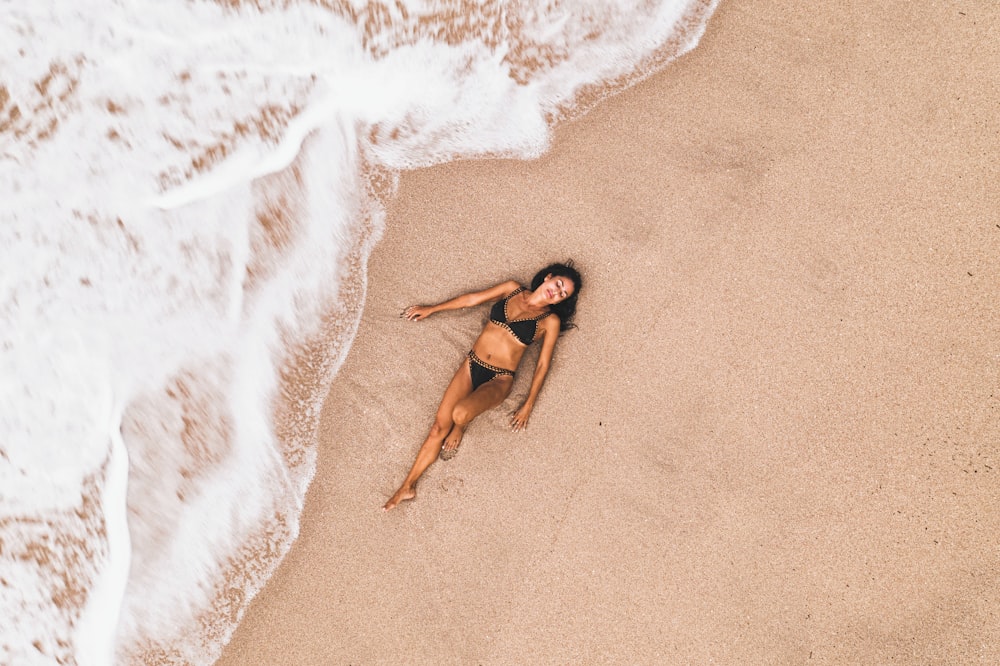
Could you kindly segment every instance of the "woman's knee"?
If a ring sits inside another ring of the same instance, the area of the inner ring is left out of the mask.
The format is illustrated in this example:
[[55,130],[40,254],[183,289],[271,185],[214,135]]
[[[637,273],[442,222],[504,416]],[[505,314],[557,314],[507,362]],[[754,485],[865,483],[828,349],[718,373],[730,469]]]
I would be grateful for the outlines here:
[[430,433],[431,437],[442,438],[446,436],[450,431],[453,425],[452,421],[438,417],[437,417],[432,425]]
[[454,423],[464,427],[473,419],[475,415],[470,408],[461,401],[454,406],[452,413],[452,419]]

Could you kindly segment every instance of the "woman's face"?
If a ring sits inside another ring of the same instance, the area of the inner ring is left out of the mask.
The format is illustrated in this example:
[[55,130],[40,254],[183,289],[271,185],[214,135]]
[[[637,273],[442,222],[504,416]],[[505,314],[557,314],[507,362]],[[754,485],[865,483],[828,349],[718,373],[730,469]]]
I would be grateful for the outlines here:
[[558,303],[570,297],[575,291],[576,287],[572,280],[564,276],[548,274],[545,279],[537,289],[536,292],[542,295],[548,304],[553,304]]

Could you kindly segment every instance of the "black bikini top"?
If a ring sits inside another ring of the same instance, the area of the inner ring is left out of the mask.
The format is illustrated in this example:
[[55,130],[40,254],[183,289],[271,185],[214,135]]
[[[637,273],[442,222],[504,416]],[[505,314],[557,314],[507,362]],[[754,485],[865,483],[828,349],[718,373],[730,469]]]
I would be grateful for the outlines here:
[[522,344],[528,346],[534,339],[538,321],[553,313],[547,312],[535,317],[510,320],[507,314],[507,304],[510,299],[525,289],[523,287],[519,287],[504,299],[496,302],[493,306],[490,313],[490,321],[506,329]]

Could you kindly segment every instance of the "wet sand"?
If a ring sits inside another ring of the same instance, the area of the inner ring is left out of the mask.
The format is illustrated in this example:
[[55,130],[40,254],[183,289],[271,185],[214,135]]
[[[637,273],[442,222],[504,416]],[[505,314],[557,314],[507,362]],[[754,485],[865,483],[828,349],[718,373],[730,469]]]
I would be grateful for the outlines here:
[[[1000,497],[1000,268],[999,7],[990,3],[893,3],[883,6],[731,0],[720,7],[699,47],[664,71],[557,129],[551,151],[538,161],[471,161],[406,173],[389,211],[388,227],[370,262],[368,298],[358,336],[324,407],[317,474],[308,495],[299,539],[241,623],[220,664],[529,663],[1000,663],[1000,551],[996,548]],[[538,267],[572,256],[585,278],[576,329],[562,338],[527,432],[514,434],[503,426],[527,391],[537,347],[526,358],[507,403],[473,423],[455,460],[430,467],[414,500],[387,514],[379,509],[405,476],[445,387],[487,316],[487,306],[410,323],[397,317],[405,305],[435,302],[512,277],[525,282]]]

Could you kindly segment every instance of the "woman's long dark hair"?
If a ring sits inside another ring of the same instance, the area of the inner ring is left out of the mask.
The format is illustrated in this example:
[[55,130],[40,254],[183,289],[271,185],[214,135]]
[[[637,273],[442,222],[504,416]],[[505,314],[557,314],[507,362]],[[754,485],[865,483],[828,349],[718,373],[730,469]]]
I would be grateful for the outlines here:
[[560,331],[564,331],[575,327],[571,320],[575,314],[579,294],[582,288],[582,278],[579,272],[575,268],[572,260],[568,260],[565,264],[561,263],[552,264],[539,271],[531,281],[531,291],[536,290],[545,280],[548,275],[564,277],[570,279],[574,285],[574,290],[571,296],[560,302],[550,306],[551,311],[558,315],[560,322]]

